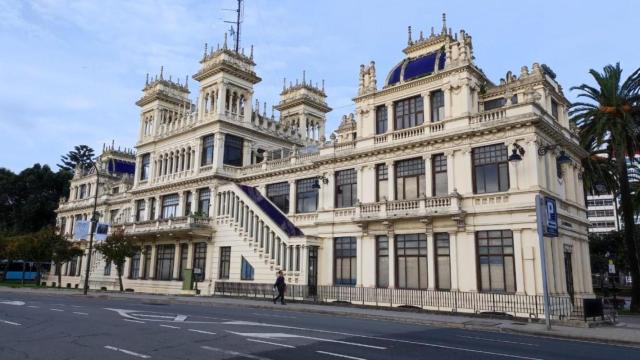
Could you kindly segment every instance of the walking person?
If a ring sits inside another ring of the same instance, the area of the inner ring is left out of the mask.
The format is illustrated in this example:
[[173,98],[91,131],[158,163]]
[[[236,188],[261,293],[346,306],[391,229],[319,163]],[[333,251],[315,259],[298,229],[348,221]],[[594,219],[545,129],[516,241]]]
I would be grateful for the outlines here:
[[273,299],[273,303],[276,304],[277,300],[280,299],[282,305],[285,305],[285,301],[284,296],[286,288],[285,277],[284,279],[283,271],[280,270],[278,273],[278,276],[276,281],[274,285],[274,287],[278,292],[278,296]]

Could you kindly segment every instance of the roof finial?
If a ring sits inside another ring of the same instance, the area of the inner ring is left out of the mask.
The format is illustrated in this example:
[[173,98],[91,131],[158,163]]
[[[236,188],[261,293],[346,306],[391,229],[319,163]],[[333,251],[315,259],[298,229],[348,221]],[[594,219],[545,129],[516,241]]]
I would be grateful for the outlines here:
[[266,117],[266,100],[263,104],[263,116]]
[[424,39],[423,35],[423,31],[421,30],[419,34],[419,40],[423,41],[422,40]]
[[325,81],[326,80],[322,79],[322,89],[323,93],[325,89]]
[[412,43],[412,31],[411,26],[408,26],[408,45],[411,45]]
[[433,25],[431,28],[431,35],[432,37],[435,36],[435,33]]
[[306,83],[306,70],[303,70],[302,82],[304,86]]
[[446,17],[446,13],[443,13],[442,16],[442,34],[445,35],[447,34]]
[[204,49],[203,59],[204,58],[206,58],[208,49],[208,43],[205,42]]
[[283,91],[287,90],[286,89],[286,77],[284,77],[283,80]]
[[223,48],[226,49],[227,49],[227,34],[225,31],[224,36],[224,41]]
[[145,85],[148,85],[149,83],[149,73],[146,73],[146,78]]
[[253,53],[254,47],[255,46],[251,45],[250,52],[250,59],[253,60]]
[[161,66],[160,76],[160,80],[163,80],[163,66]]
[[185,88],[188,89],[188,75],[185,75]]

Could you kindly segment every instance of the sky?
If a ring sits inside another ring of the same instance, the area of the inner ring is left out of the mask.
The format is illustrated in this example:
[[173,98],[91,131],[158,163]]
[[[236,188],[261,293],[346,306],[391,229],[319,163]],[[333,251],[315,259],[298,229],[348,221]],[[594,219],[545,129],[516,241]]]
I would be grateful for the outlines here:
[[[146,73],[156,74],[163,65],[165,74],[182,79],[197,72],[205,43],[221,43],[235,13],[223,10],[236,7],[235,0],[136,0],[132,1],[0,0],[0,166],[17,172],[36,163],[48,164],[55,169],[60,157],[79,144],[89,145],[99,152],[105,143],[123,147],[135,147],[139,124],[139,110],[135,103],[140,97]],[[447,13],[447,24],[455,33],[464,28],[472,37],[476,63],[496,83],[510,70],[518,75],[520,66],[543,62],[552,68],[570,101],[577,99],[569,87],[590,81],[588,70],[619,62],[627,75],[640,66],[640,48],[637,44],[636,17],[640,8],[640,2],[634,0],[584,1],[527,1],[429,1],[425,0],[407,1],[354,1],[246,0],[241,45],[247,49],[253,44],[256,70],[262,81],[255,87],[254,96],[270,108],[277,103],[284,78],[295,81],[306,70],[306,78],[319,82],[325,80],[329,104],[334,110],[328,114],[327,135],[338,126],[341,116],[354,111],[352,99],[357,93],[359,66],[375,60],[379,88],[383,84],[388,71],[403,58],[402,50],[407,44],[407,26],[412,25],[414,37],[422,30],[428,35],[432,26],[441,29],[441,13]],[[190,78],[191,97],[195,102],[197,83]]]

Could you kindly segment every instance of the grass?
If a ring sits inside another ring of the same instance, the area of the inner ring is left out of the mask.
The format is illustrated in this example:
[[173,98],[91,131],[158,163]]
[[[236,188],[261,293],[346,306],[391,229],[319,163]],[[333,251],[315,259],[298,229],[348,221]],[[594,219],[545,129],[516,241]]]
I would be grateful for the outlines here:
[[21,284],[21,282],[17,281],[18,282],[12,281],[0,281],[0,286],[2,286],[14,288],[23,288],[21,287],[29,288],[33,288],[37,287],[37,284],[33,282],[25,282],[25,285]]

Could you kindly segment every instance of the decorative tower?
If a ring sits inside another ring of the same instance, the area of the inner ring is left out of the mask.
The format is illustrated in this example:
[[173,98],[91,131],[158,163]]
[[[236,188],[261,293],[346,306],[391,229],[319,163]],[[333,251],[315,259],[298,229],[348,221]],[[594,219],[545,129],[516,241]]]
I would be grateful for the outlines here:
[[253,45],[248,56],[244,54],[244,49],[236,51],[228,47],[226,32],[223,47],[208,51],[206,43],[205,47],[200,69],[192,78],[200,83],[198,103],[198,121],[223,120],[237,122],[251,122],[253,86],[262,80],[256,74],[254,68],[256,64],[253,60]]
[[283,89],[280,95],[280,103],[274,108],[281,113],[281,122],[285,127],[294,129],[299,135],[309,143],[325,141],[325,132],[326,114],[332,110],[327,104],[326,99],[326,94],[324,90],[324,81],[322,81],[322,86],[313,85],[311,81],[307,81],[305,72],[303,72],[302,83],[291,84],[287,87],[285,78]]
[[189,117],[193,110],[191,101],[189,97],[188,82],[186,77],[183,85],[179,80],[173,81],[170,76],[168,80],[164,78],[163,67],[161,67],[160,74],[150,79],[148,73],[143,91],[143,95],[136,103],[141,109],[141,123],[139,137],[139,143],[143,142],[154,137],[180,127],[189,121]]

